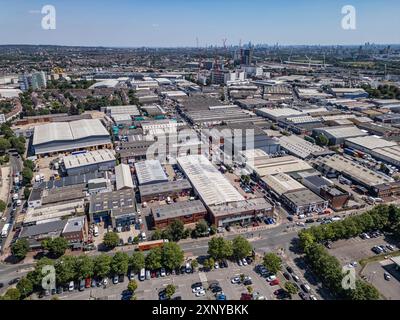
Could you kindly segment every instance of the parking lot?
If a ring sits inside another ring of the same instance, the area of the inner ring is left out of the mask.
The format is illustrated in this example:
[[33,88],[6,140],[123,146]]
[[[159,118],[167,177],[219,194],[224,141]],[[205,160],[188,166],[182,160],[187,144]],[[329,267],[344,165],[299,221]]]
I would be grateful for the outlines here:
[[[351,239],[345,240],[340,240],[333,243],[330,250],[329,249],[330,253],[337,257],[342,264],[347,264],[352,262],[361,260],[376,255],[371,249],[375,246],[380,245],[386,246],[390,244],[394,247],[394,250],[398,250],[398,249],[391,239],[382,235],[376,238],[364,239],[360,237],[356,237]],[[386,251],[390,252],[389,250]]]

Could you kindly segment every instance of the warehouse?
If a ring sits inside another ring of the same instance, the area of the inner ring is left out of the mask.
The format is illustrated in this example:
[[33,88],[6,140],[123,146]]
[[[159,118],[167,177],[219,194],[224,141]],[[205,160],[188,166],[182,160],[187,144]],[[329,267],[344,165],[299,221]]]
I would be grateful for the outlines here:
[[134,186],[131,173],[130,166],[126,164],[121,164],[116,167],[115,166],[116,186],[116,190],[129,189],[134,189]]
[[313,137],[317,137],[322,134],[329,140],[329,145],[338,145],[343,144],[346,139],[364,136],[367,136],[368,134],[354,126],[335,126],[337,127],[317,128],[313,130]]
[[290,108],[279,108],[273,109],[267,108],[264,108],[256,110],[256,114],[265,118],[267,118],[275,122],[278,122],[278,120],[283,119],[289,117],[305,115],[304,113],[298,110]]
[[190,156],[180,157],[177,160],[179,166],[192,185],[195,191],[206,206],[225,204],[244,200],[243,196],[233,187],[230,183],[212,164],[204,155],[188,155]]
[[98,150],[66,156],[62,158],[62,169],[68,176],[75,175],[80,175],[86,173],[98,171],[105,171],[109,170],[114,169],[116,162],[115,153],[113,150],[105,149],[101,149],[103,150]]
[[192,187],[187,179],[181,179],[179,180],[171,181],[139,186],[139,190],[142,203],[147,202],[153,200],[157,201],[158,200],[163,200],[167,198],[167,197],[171,197],[172,199],[180,197],[189,195],[192,191]]
[[297,215],[305,214],[315,212],[321,212],[328,208],[328,201],[322,198],[313,192],[307,189],[299,191],[296,191],[284,194],[281,199],[284,205],[285,205],[289,208],[291,212]]
[[203,204],[199,199],[194,201],[187,201],[177,202],[167,205],[158,206],[151,209],[151,213],[155,229],[156,227],[161,229],[165,228],[175,220],[179,220],[186,224],[195,223],[201,220],[206,218],[207,211]]
[[150,147],[154,144],[155,140],[151,137],[138,134],[128,136],[129,141],[127,142],[121,141],[118,152],[120,156],[122,163],[129,163],[138,161],[142,160],[146,160],[147,156],[147,152]]
[[278,198],[284,194],[290,192],[302,190],[307,189],[303,185],[288,175],[283,173],[279,173],[275,175],[265,175],[261,180],[265,187],[273,192],[276,196]]
[[79,150],[105,148],[112,148],[112,145],[109,133],[103,125],[100,120],[96,119],[86,120],[87,119],[69,122],[57,122],[36,126],[34,130],[32,145],[35,155],[39,156],[48,155],[54,155],[63,152],[70,152]]
[[309,164],[304,161],[293,156],[282,156],[284,157],[268,158],[259,158],[249,159],[249,162],[247,163],[247,167],[250,172],[254,172],[257,176],[262,177],[266,175],[272,175],[280,173],[287,173],[311,170],[312,168]]
[[[328,178],[335,178],[341,175],[368,189],[371,193],[380,193],[383,197],[396,191],[398,187],[393,179],[387,176],[369,169],[339,155],[333,155],[326,157],[317,159],[315,164],[320,171],[327,175]],[[382,190],[375,190],[379,186],[388,186],[388,188],[379,188]]]
[[316,175],[310,175],[312,176],[307,176],[302,178],[301,183],[305,186],[312,191],[317,194],[320,194],[321,189],[324,187],[328,187],[333,185],[333,182],[323,177]]
[[306,159],[330,153],[329,151],[321,147],[303,139],[301,137],[294,135],[290,136],[283,136],[279,138],[279,142],[282,148],[292,155],[302,159]]
[[97,194],[90,197],[89,212],[90,221],[97,223],[103,221],[110,224],[115,228],[118,226],[133,224],[137,212],[135,198],[135,194],[133,190],[129,189],[127,190],[122,190]]
[[145,185],[163,182],[167,182],[168,179],[161,165],[160,161],[156,160],[148,160],[144,161],[135,163],[135,170],[139,185]]
[[140,116],[140,113],[136,105],[126,105],[122,106],[110,106],[105,108],[105,112],[112,117],[113,117],[116,115],[121,115],[136,116]]
[[346,139],[345,142],[345,146],[368,153],[370,153],[372,149],[373,150],[379,148],[383,148],[397,146],[397,143],[389,141],[386,140],[375,136],[367,136],[365,137],[361,137]]
[[242,200],[226,204],[214,205],[209,207],[210,215],[210,222],[218,227],[225,227],[230,225],[239,224],[239,223],[244,226],[252,223],[257,218],[261,219],[267,216],[271,217],[273,214],[273,207],[268,201],[263,198],[252,198],[254,199]]

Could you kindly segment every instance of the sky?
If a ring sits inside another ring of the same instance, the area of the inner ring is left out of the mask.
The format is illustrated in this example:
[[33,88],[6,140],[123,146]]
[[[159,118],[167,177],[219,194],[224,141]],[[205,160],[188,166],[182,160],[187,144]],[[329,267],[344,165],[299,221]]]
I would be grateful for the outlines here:
[[[400,1],[396,0],[143,0],[18,0],[0,0],[0,45],[9,44],[36,44],[125,47],[160,47],[197,46],[197,40],[200,47],[208,45],[222,45],[222,39],[226,39],[226,45],[238,45],[241,39],[243,43],[254,43],[292,45],[343,45],[371,43],[392,44],[400,44]],[[342,8],[346,5],[352,5],[356,10],[356,30],[346,30],[342,29]],[[56,30],[46,30],[42,29],[42,19],[45,15],[41,12],[43,5],[53,5],[56,10]]]

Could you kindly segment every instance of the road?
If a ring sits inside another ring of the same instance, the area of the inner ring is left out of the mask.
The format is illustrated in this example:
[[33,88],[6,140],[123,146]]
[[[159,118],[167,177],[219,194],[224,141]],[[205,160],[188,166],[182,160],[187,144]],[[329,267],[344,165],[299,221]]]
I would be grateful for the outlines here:
[[[10,174],[10,181],[11,185],[10,190],[12,189],[14,185],[13,176],[16,172],[21,172],[23,168],[23,164],[21,160],[21,158],[10,155],[10,163],[11,167]],[[7,203],[7,208],[5,213],[3,216],[5,221],[0,221],[0,230],[3,228],[4,224],[8,223],[12,224],[10,230],[12,230],[16,215],[19,213],[17,212],[16,211],[14,215],[13,213],[13,209],[11,205],[9,208]],[[9,238],[1,238],[0,241],[0,245],[1,249],[0,252],[0,256],[3,252],[4,248],[7,248],[10,240]],[[21,199],[23,194],[23,190],[22,187],[19,191],[19,198]],[[8,202],[9,204],[12,200],[11,197],[9,195]],[[10,236],[10,231],[9,234]]]

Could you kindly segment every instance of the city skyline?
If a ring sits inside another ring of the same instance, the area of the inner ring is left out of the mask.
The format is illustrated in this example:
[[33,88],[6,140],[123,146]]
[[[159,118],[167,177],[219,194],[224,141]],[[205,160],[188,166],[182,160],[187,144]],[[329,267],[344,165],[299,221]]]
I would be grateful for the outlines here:
[[[223,39],[227,39],[225,44],[236,46],[240,43],[253,43],[289,45],[359,45],[367,42],[381,44],[400,44],[400,36],[390,30],[399,30],[400,23],[396,17],[400,4],[393,0],[377,1],[338,1],[327,3],[320,3],[316,1],[279,1],[281,2],[255,0],[246,2],[237,0],[232,1],[220,0],[215,3],[208,0],[189,3],[179,0],[165,2],[157,0],[143,1],[120,1],[116,7],[101,1],[88,1],[82,4],[77,1],[70,1],[66,4],[56,0],[49,4],[56,8],[56,30],[44,30],[41,25],[42,19],[45,15],[40,12],[45,3],[35,0],[28,3],[21,1],[12,2],[0,1],[3,9],[0,14],[0,44],[31,44],[77,46],[130,47],[189,47],[222,46]],[[350,4],[356,8],[356,30],[344,30],[341,25],[343,17],[342,7]]]

